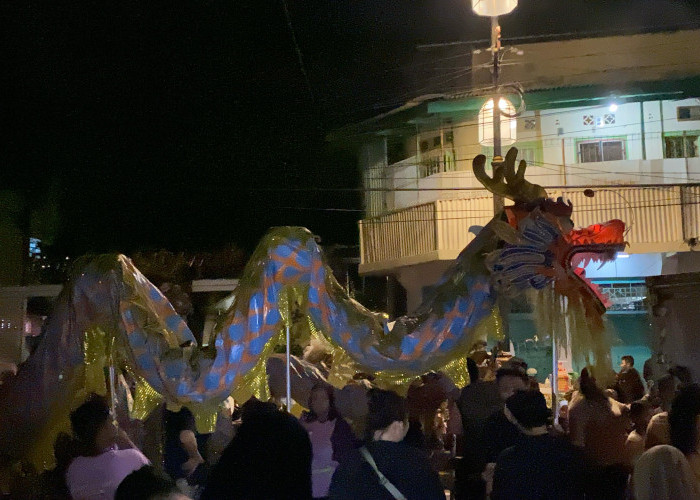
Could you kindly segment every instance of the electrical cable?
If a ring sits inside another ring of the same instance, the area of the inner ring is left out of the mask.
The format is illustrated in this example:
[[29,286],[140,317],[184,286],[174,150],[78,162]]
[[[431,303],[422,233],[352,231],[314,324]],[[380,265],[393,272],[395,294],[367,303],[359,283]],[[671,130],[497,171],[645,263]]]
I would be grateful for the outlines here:
[[309,77],[304,64],[303,55],[299,46],[291,20],[290,12],[289,11],[286,0],[281,0],[287,24],[297,57],[302,74],[305,80],[306,86],[312,103],[315,103],[315,100]]
[[[386,216],[378,216],[365,219],[362,219],[363,224],[369,225],[384,224],[409,224],[427,222],[438,222],[456,220],[476,220],[489,221],[493,216],[492,210],[489,214],[472,216],[468,215],[453,217],[432,217],[423,219],[417,218],[409,218],[401,220],[375,220]],[[696,201],[657,204],[635,205],[627,208],[631,210],[649,208],[666,208],[678,206],[689,206],[700,205],[700,200]],[[325,211],[329,212],[344,211],[363,211],[361,210],[346,209],[348,210],[308,207],[296,207],[287,206],[279,208],[288,210],[311,211]],[[592,209],[574,209],[574,218],[577,213],[600,212],[600,208]],[[607,209],[616,208],[618,206],[608,206]],[[471,210],[461,210],[464,212],[471,212]]]

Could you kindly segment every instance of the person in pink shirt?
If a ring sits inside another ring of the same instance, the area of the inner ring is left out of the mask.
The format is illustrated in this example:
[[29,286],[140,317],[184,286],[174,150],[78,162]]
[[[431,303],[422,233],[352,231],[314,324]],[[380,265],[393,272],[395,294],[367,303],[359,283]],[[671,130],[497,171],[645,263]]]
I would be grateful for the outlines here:
[[133,444],[126,435],[115,428],[106,399],[94,394],[70,415],[72,429],[80,451],[68,467],[66,474],[66,483],[73,500],[113,500],[118,486],[126,476],[150,462]]
[[311,390],[308,405],[310,410],[302,415],[300,423],[307,430],[312,446],[312,481],[313,499],[327,498],[331,479],[340,461],[344,459],[348,452],[354,448],[354,436],[349,425],[342,417],[335,408],[333,386],[317,383]]

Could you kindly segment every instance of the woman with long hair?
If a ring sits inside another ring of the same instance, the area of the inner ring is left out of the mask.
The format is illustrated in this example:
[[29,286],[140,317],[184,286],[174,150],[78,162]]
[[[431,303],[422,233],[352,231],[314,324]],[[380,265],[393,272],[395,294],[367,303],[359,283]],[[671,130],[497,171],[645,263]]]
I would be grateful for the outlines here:
[[333,386],[317,382],[311,390],[308,403],[309,411],[303,414],[300,421],[309,434],[313,452],[312,467],[313,498],[327,498],[331,479],[338,465],[353,447],[354,437],[350,426],[340,415],[335,406]]

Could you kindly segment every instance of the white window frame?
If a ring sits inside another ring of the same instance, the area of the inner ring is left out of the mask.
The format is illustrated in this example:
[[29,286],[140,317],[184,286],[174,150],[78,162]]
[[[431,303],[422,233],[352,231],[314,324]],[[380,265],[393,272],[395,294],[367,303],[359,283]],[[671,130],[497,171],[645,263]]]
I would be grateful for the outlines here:
[[[579,163],[596,163],[596,161],[584,161],[581,149],[581,145],[595,144],[599,144],[599,151],[601,160],[598,162],[611,161],[618,161],[626,159],[626,140],[619,138],[611,138],[607,139],[600,139],[577,141],[577,152]],[[603,154],[603,143],[619,142],[621,145],[622,158],[610,159],[606,159]]]

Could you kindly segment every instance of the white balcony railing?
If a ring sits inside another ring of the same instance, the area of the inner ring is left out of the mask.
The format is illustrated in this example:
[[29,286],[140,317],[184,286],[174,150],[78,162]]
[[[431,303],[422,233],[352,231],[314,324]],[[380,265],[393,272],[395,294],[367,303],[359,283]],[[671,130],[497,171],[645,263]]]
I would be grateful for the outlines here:
[[[574,206],[572,218],[578,228],[619,218],[627,223],[628,253],[670,252],[688,250],[690,240],[700,238],[700,184],[667,184],[656,186],[612,186],[551,187],[547,189],[550,196],[571,200]],[[474,237],[471,226],[484,226],[493,216],[492,196],[487,191],[470,190],[467,197],[433,201],[360,221],[361,261],[361,272],[366,273],[386,271],[398,267],[436,260],[452,260]],[[593,198],[583,195],[587,187],[594,191]]]

